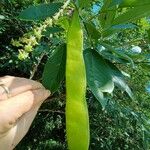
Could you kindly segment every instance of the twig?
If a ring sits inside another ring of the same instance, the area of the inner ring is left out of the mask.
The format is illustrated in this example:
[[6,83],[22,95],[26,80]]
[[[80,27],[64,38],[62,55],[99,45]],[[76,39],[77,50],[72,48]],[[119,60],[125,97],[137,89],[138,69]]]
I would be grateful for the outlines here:
[[143,61],[139,62],[133,62],[136,64],[150,64],[150,61],[146,62],[141,62]]
[[46,54],[46,52],[42,53],[38,61],[38,62],[33,69],[33,70],[30,76],[30,79],[34,79],[33,78],[38,69],[38,67],[40,64],[43,58]]
[[42,109],[37,112],[49,112],[54,113],[65,114],[65,112],[57,110],[52,110],[46,109]]
[[[150,62],[134,62],[134,64],[150,64]],[[112,63],[115,64],[123,64],[118,62],[116,63]]]
[[57,99],[61,100],[62,98],[64,100],[66,96],[65,94],[61,94],[61,95],[57,97],[53,95],[52,95],[42,103],[48,103],[53,101]]
[[123,44],[118,47],[116,48],[119,48],[121,46],[121,47],[125,47],[130,46],[139,42],[141,43],[142,41],[144,46],[144,44],[147,45],[148,43],[148,39],[135,39],[137,40],[130,41],[125,44]]

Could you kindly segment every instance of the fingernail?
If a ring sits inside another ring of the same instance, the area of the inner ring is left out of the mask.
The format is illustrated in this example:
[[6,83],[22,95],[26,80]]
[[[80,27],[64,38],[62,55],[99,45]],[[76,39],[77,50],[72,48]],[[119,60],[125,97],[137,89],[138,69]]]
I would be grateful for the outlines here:
[[46,90],[47,93],[50,97],[51,92],[48,90]]

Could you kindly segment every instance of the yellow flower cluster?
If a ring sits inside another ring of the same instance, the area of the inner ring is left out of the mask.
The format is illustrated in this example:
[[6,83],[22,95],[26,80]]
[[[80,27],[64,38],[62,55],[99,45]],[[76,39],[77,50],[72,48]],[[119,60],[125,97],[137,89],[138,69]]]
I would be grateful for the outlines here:
[[30,52],[32,52],[34,47],[37,46],[42,37],[42,32],[47,28],[45,27],[52,26],[52,19],[48,18],[49,19],[45,19],[47,20],[43,22],[44,23],[37,27],[34,27],[34,29],[28,33],[26,33],[22,36],[24,37],[21,37],[17,40],[13,40],[13,38],[11,42],[13,46],[20,48],[19,51],[18,59],[19,58],[21,60],[23,60],[27,58]]
[[26,59],[29,55],[29,53],[33,51],[34,47],[37,46],[40,41],[42,37],[42,32],[46,30],[46,28],[52,26],[53,22],[54,21],[58,20],[58,18],[62,15],[65,8],[69,5],[70,1],[71,0],[67,0],[59,11],[59,12],[54,15],[53,18],[48,18],[41,24],[37,27],[37,26],[33,28],[33,30],[27,33],[26,33],[21,37],[17,40],[12,39],[11,44],[12,42],[12,45],[19,48],[19,53],[18,57],[21,61],[22,60]]

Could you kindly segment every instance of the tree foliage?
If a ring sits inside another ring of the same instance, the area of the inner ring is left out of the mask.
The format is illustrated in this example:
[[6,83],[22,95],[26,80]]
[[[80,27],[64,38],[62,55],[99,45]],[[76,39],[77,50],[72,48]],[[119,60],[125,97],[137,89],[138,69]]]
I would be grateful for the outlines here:
[[[73,12],[77,9],[80,16],[80,23],[82,27],[84,40],[83,51],[86,69],[87,83],[87,101],[89,106],[91,125],[91,140],[90,149],[149,149],[149,119],[141,111],[140,107],[135,103],[139,103],[138,97],[135,93],[135,87],[134,83],[127,85],[132,81],[128,81],[129,76],[126,72],[130,67],[132,76],[137,67],[141,67],[148,77],[149,75],[150,60],[149,47],[149,33],[150,27],[149,23],[150,9],[150,4],[149,0],[102,0],[86,1],[80,0],[72,1],[68,0],[64,2],[60,0],[48,1],[45,2],[36,0],[32,1],[28,0],[22,2],[18,0],[10,1],[4,1],[0,2],[1,9],[0,14],[0,30],[2,41],[2,55],[0,59],[3,64],[1,67],[9,69],[11,64],[14,69],[12,72],[24,68],[24,72],[30,72],[26,75],[36,79],[42,78],[44,85],[57,95],[65,94],[65,80],[64,80],[66,68],[66,46],[68,34],[68,30],[70,26]],[[7,36],[8,42],[2,38],[9,30],[8,22],[9,24],[12,18],[17,26],[10,26],[17,31],[18,35],[13,35],[13,29],[11,31],[10,37]],[[16,6],[9,15],[8,12],[12,6]],[[7,53],[9,61],[10,62],[5,61],[4,57]],[[132,49],[142,48],[138,51]],[[32,70],[29,69],[31,66]]]

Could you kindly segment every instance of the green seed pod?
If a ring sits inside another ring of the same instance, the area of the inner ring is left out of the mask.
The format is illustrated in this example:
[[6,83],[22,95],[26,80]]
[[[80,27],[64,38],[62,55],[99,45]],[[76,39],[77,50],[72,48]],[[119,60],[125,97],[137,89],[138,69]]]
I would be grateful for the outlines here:
[[67,53],[66,74],[66,122],[66,126],[67,136],[68,146],[69,150],[88,150],[89,144],[89,122],[88,111],[86,101],[86,74],[83,56],[83,32],[80,23],[79,14],[78,16],[78,11],[75,11],[73,16],[71,25],[70,26],[68,31],[67,44]]

